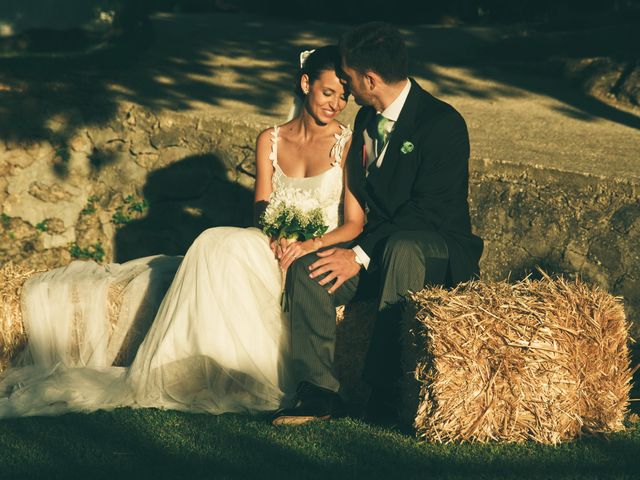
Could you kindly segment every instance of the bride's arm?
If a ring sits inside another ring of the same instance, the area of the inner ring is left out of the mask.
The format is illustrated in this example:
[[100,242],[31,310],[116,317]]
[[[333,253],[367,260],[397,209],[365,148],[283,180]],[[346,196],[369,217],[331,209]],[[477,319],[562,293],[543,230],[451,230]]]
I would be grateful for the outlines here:
[[362,232],[365,221],[365,214],[358,201],[349,189],[347,175],[347,169],[343,167],[344,195],[344,208],[343,212],[344,220],[343,224],[318,238],[309,241],[313,243],[314,250],[340,243],[349,241],[354,239]]
[[[269,158],[271,150],[271,133],[274,129],[270,128],[260,133],[257,138],[256,145],[256,175],[254,197],[254,217],[253,222],[254,226],[261,229],[261,217],[268,205],[270,195],[272,191],[273,164]],[[275,256],[278,258],[283,254],[278,245],[278,241],[272,238],[270,241],[270,247]]]
[[270,137],[272,129],[267,129],[259,134],[256,141],[256,175],[254,197],[254,216],[253,223],[257,228],[261,228],[261,217],[268,204],[270,194],[272,193],[272,185],[273,167],[269,158],[271,148]]

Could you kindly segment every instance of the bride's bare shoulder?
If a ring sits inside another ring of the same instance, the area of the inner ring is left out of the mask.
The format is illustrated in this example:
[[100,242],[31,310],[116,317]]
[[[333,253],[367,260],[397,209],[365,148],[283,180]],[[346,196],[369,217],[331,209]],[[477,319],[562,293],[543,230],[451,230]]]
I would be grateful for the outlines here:
[[275,127],[268,127],[260,132],[257,137],[257,141],[258,143],[265,140],[266,139],[270,139],[273,134]]
[[270,162],[271,153],[273,148],[274,135],[275,129],[274,127],[269,127],[258,134],[256,141],[256,163],[259,165],[263,163],[266,164]]
[[270,146],[273,140],[275,131],[275,127],[270,127],[265,129],[259,133],[256,139],[256,150],[262,150],[266,148],[270,148]]

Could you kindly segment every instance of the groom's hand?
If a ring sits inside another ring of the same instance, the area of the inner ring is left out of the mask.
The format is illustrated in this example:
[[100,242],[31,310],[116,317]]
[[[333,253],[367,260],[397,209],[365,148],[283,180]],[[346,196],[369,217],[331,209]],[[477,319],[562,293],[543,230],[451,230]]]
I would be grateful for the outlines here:
[[316,253],[321,258],[309,266],[311,278],[315,278],[325,273],[327,275],[317,282],[323,286],[335,280],[328,293],[333,294],[344,282],[358,274],[361,267],[355,260],[355,253],[352,249],[336,248],[332,248]]

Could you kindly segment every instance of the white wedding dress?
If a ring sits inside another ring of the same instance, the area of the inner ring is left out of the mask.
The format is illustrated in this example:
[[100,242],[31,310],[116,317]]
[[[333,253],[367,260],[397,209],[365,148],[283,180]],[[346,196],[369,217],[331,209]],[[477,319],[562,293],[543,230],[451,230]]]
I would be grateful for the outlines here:
[[[23,292],[23,319],[29,340],[27,348],[17,365],[0,374],[0,417],[59,414],[74,411],[90,411],[120,407],[152,407],[218,414],[227,412],[250,413],[275,410],[286,404],[295,387],[288,373],[287,350],[287,322],[281,308],[282,276],[266,235],[256,228],[219,227],[206,230],[195,240],[182,261],[177,257],[155,256],[124,263],[101,266],[91,262],[79,262],[35,276],[26,283]],[[343,188],[342,152],[352,132],[343,126],[330,153],[333,160],[330,168],[320,175],[306,178],[286,177],[277,160],[278,126],[272,131],[273,192],[293,189],[308,192],[318,199],[330,230],[341,224]],[[130,366],[126,366],[133,356],[132,347],[148,329]],[[150,329],[149,320],[158,309]]]

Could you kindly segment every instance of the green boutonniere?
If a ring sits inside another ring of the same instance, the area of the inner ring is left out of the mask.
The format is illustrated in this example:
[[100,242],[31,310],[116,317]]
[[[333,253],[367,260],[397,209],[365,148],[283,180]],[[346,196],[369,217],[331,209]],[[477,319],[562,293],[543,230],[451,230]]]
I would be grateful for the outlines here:
[[402,144],[401,151],[403,154],[407,154],[413,151],[414,150],[414,146],[410,141],[406,141]]

